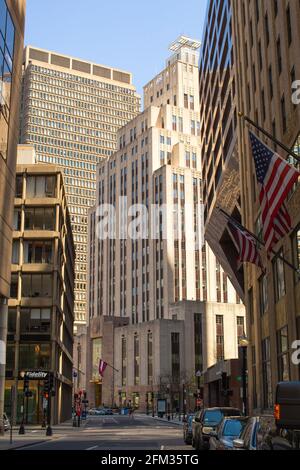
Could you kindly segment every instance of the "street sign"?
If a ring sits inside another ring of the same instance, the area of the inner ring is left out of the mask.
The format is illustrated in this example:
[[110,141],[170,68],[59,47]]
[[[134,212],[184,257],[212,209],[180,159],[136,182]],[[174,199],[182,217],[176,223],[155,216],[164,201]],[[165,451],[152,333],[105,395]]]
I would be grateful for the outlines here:
[[196,377],[201,377],[201,371],[198,370],[196,373]]

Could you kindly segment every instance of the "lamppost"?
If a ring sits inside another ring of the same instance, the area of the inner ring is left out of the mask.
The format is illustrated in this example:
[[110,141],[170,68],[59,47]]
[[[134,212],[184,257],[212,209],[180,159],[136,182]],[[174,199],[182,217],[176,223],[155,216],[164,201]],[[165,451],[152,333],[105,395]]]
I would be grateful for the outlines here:
[[200,370],[198,370],[195,375],[196,375],[197,379],[197,398],[196,407],[198,412],[200,409],[200,405],[198,405],[200,398],[201,391],[200,388],[200,383],[201,375],[202,375]]
[[248,412],[247,401],[247,349],[249,345],[249,341],[245,334],[245,332],[239,339],[239,346],[241,347],[242,351],[242,390],[243,410],[244,414],[246,417]]
[[167,418],[169,422],[170,420],[170,386],[168,383],[167,388]]
[[183,418],[183,422],[186,416],[186,388],[185,381],[183,381],[182,384],[182,404]]
[[154,419],[155,414],[154,407],[154,393],[152,390],[151,394],[152,408],[152,416]]

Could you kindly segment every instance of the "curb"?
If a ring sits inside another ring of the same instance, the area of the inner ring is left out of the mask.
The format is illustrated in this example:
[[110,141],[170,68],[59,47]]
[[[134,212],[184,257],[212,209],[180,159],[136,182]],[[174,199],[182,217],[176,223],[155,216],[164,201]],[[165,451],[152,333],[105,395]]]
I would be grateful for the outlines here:
[[[42,440],[36,441],[20,445],[12,446],[14,447],[9,447],[2,449],[2,451],[12,451],[18,449],[25,448],[31,446],[37,445],[46,442],[48,442],[48,440],[44,439]],[[1,452],[1,449],[0,451]]]
[[156,417],[151,416],[151,418],[156,420],[162,422],[169,424],[172,424],[178,426],[182,426],[182,422],[174,421],[170,420],[169,422],[167,419]]

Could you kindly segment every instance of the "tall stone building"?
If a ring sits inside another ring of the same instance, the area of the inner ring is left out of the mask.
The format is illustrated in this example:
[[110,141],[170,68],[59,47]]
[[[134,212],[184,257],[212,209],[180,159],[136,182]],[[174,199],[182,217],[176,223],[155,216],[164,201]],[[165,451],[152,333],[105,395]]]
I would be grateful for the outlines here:
[[239,158],[237,132],[237,70],[233,48],[232,9],[230,0],[209,0],[204,29],[200,60],[199,84],[200,100],[200,141],[202,160],[203,194],[205,229],[205,236],[209,245],[216,255],[223,268],[229,276],[240,297],[244,299],[244,281],[242,272],[237,269],[236,256],[236,250],[223,217],[218,208],[221,207],[240,222],[241,218],[240,183]]
[[[75,362],[81,371],[84,362],[85,346],[87,267],[87,209],[95,204],[96,196],[96,166],[102,160],[110,156],[116,149],[116,131],[139,113],[140,100],[132,83],[131,73],[81,60],[57,53],[28,46],[24,52],[24,62],[20,141],[25,144],[34,144],[38,161],[44,163],[52,163],[60,165],[63,170],[68,204],[70,213],[76,253],[75,276],[75,319],[74,330],[77,335],[74,351]],[[79,373],[78,387],[84,387],[84,370]]]
[[[52,422],[57,423],[71,418],[72,405],[73,349],[74,297],[74,275],[75,253],[70,220],[61,168],[51,164],[37,163],[33,146],[18,146],[18,152],[14,214],[13,246],[11,264],[11,288],[8,306],[8,322],[5,406],[8,416],[15,416],[17,422],[22,422],[23,385],[22,371],[36,370],[49,371],[54,375],[55,399],[52,399]],[[43,395],[44,380],[30,380],[29,387],[33,397],[27,398],[28,403],[26,409],[28,413],[26,421],[30,424],[43,423],[46,405]],[[15,409],[12,411],[11,386],[15,386]]]
[[12,246],[12,234],[13,212],[16,164],[19,123],[19,110],[22,56],[24,40],[25,1],[1,0],[0,5],[0,131],[0,255],[0,375],[0,434],[3,434],[3,418],[5,371],[6,340],[7,326],[7,303],[10,293],[10,261]]
[[[237,77],[238,109],[296,153],[300,155],[300,106],[296,99],[294,85],[295,80],[300,77],[300,59],[299,55],[300,33],[299,27],[300,17],[300,6],[298,0],[250,1],[234,0],[232,20]],[[293,363],[292,355],[295,350],[293,341],[300,338],[300,291],[299,276],[276,256],[271,255],[271,259],[265,259],[266,271],[265,275],[255,266],[244,267],[249,344],[248,365],[250,410],[258,411],[272,409],[276,383],[282,380],[299,380],[299,365]],[[241,205],[244,225],[260,237],[262,230],[258,188],[256,182],[254,163],[249,144],[248,127],[243,121],[239,119],[238,132],[241,184]],[[300,252],[300,215],[299,211],[300,197],[300,190],[298,184],[291,193],[286,204],[292,219],[293,231],[275,246],[275,251],[282,255],[297,268],[299,268]],[[270,139],[267,139],[255,129],[251,129],[271,148],[275,150],[284,158],[288,158],[291,163],[299,167],[299,163],[295,161]]]
[[[158,380],[169,376],[178,381],[180,376],[195,376],[195,368],[203,370],[214,362],[207,359],[210,353],[203,351],[204,361],[196,359],[195,349],[183,354],[190,332],[192,345],[201,322],[206,320],[208,308],[203,302],[212,303],[214,319],[225,303],[232,304],[233,315],[243,317],[244,309],[232,285],[203,238],[202,187],[201,169],[198,54],[199,42],[182,36],[170,46],[173,54],[167,61],[165,69],[144,87],[144,111],[118,131],[118,151],[97,166],[97,205],[90,210],[89,249],[89,326],[91,341],[88,363],[94,367],[87,372],[94,383],[90,390],[90,400],[118,401],[120,396],[133,400],[145,409],[147,396],[153,387],[156,393],[160,392]],[[148,356],[145,347],[148,329],[153,335],[153,362],[151,380],[146,373]],[[101,384],[96,364],[101,356],[117,369],[119,373],[108,367]],[[172,374],[172,348],[181,348],[176,371]],[[196,312],[203,316],[196,329],[184,329],[184,321],[193,326]],[[127,364],[125,382],[121,379],[120,364],[123,360]],[[218,358],[216,341],[212,345],[215,363]],[[101,224],[109,231],[108,236],[101,236]],[[236,357],[236,349],[230,351],[226,357]],[[165,350],[159,348],[160,341],[165,341]],[[185,302],[191,301],[191,306],[185,309]],[[144,221],[137,228],[134,221]],[[220,315],[225,317],[226,307]],[[131,227],[134,237],[129,233]]]

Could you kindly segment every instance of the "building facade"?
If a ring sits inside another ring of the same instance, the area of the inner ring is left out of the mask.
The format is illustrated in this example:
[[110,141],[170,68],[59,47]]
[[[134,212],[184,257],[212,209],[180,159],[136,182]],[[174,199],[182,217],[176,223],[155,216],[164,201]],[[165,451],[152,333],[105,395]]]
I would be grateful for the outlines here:
[[[76,253],[75,276],[75,320],[76,346],[74,352],[75,362],[84,363],[85,346],[87,267],[87,209],[95,204],[96,196],[96,166],[102,160],[110,156],[116,149],[116,131],[139,113],[140,100],[132,83],[132,74],[127,72],[29,46],[24,50],[24,63],[20,143],[34,144],[38,162],[58,164],[63,169],[66,192],[70,213]],[[79,386],[84,387],[84,370],[79,377]]]
[[[300,115],[300,106],[293,96],[295,81],[300,75],[300,60],[298,52],[300,41],[299,31],[300,11],[299,2],[295,0],[271,1],[258,2],[253,0],[245,1],[233,0],[233,30],[236,41],[234,45],[238,70],[237,88],[238,92],[238,109],[299,155]],[[299,366],[292,359],[294,349],[293,342],[300,338],[300,316],[299,277],[276,256],[271,255],[271,259],[265,259],[266,275],[262,274],[260,270],[254,266],[244,267],[248,330],[250,345],[248,349],[248,365],[250,410],[267,410],[273,407],[276,382],[283,380],[299,380]],[[241,178],[241,203],[244,225],[260,237],[261,231],[261,216],[254,164],[249,145],[248,127],[239,119],[238,132]],[[286,206],[291,216],[293,231],[275,246],[275,251],[282,255],[297,268],[299,268],[299,203],[300,191],[297,185],[288,198]],[[268,146],[275,150],[285,159],[286,153],[270,139],[265,139]],[[264,136],[253,129],[258,136],[264,140]],[[290,159],[291,164],[300,165],[296,162]]]
[[10,261],[12,245],[12,223],[16,164],[19,121],[20,89],[21,76],[22,54],[24,39],[25,1],[1,0],[0,5],[0,131],[0,251],[1,255],[0,264],[0,434],[3,434],[3,418],[5,371],[5,351],[7,327],[7,300],[10,294]]
[[[185,37],[181,37],[171,45],[173,56],[167,60],[166,68],[144,87],[144,111],[118,131],[118,150],[105,161],[100,163],[97,170],[97,204],[89,212],[89,320],[94,342],[97,337],[105,341],[99,320],[100,316],[128,319],[131,333],[135,327],[145,329],[150,322],[166,320],[166,325],[172,325],[171,305],[184,301],[225,303],[240,304],[240,300],[228,278],[203,238],[202,193],[198,64],[198,42]],[[103,379],[103,398],[111,400],[111,371],[106,374],[108,383]]]
[[[72,406],[74,296],[74,273],[75,253],[70,219],[64,185],[62,171],[58,166],[36,163],[34,147],[26,146],[19,146],[14,209],[14,225],[11,267],[11,287],[8,305],[8,321],[5,405],[9,417],[13,411],[17,422],[22,421],[23,385],[22,372],[33,370],[51,371],[54,375],[55,399],[52,399],[52,419],[54,424],[71,418]],[[44,384],[43,380],[31,380],[28,386],[33,395],[28,399],[28,414],[25,421],[31,424],[42,423],[46,406],[43,392]],[[15,409],[11,410],[11,385],[15,385]]]
[[209,0],[207,10],[200,59],[199,85],[200,99],[200,144],[202,159],[203,196],[205,227],[205,237],[241,298],[244,299],[244,280],[242,270],[238,269],[236,258],[236,250],[231,236],[222,214],[218,209],[220,207],[240,221],[241,219],[240,184],[239,157],[237,133],[237,69],[233,46],[232,4],[231,0]]

